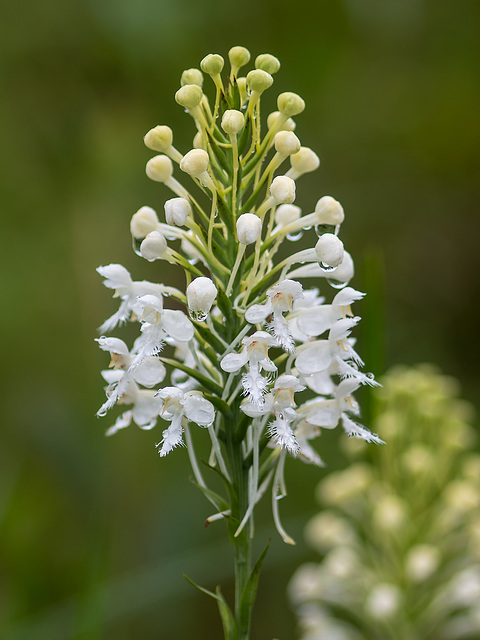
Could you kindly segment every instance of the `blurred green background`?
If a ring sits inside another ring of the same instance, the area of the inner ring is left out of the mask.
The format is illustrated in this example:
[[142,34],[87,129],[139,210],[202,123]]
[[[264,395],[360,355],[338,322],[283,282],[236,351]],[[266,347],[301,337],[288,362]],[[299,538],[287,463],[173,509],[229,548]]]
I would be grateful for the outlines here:
[[[300,179],[297,202],[308,213],[321,195],[331,195],[341,201],[347,214],[341,235],[358,268],[353,285],[370,293],[358,309],[364,318],[361,351],[376,376],[394,362],[436,361],[443,370],[460,378],[467,397],[475,401],[480,377],[477,329],[479,286],[479,116],[480,4],[475,0],[354,0],[207,2],[192,0],[25,0],[21,3],[3,0],[0,45],[1,84],[0,117],[2,228],[3,429],[0,450],[0,629],[7,640],[57,640],[215,638],[221,635],[215,605],[185,582],[182,572],[211,589],[220,581],[229,594],[230,560],[222,523],[202,527],[211,509],[188,480],[188,461],[184,449],[160,461],[154,447],[160,433],[130,429],[109,440],[102,434],[111,421],[94,417],[104,395],[99,371],[107,361],[93,341],[97,326],[116,308],[94,268],[114,261],[124,264],[136,278],[166,279],[163,264],[146,264],[131,251],[128,225],[131,214],[145,203],[161,211],[168,190],[146,179],[143,166],[150,155],[141,138],[155,124],[172,125],[178,149],[190,149],[194,125],[173,99],[182,70],[197,65],[208,52],[225,54],[232,45],[243,44],[255,55],[269,51],[280,58],[283,66],[266,98],[273,110],[277,93],[291,89],[306,99],[307,109],[297,120],[297,135],[321,157],[320,171]],[[257,518],[259,545],[273,537],[255,613],[253,640],[294,637],[294,621],[286,601],[285,586],[296,565],[308,556],[301,529],[313,507],[313,487],[324,472],[290,461],[287,471],[290,495],[282,504],[286,527],[299,541],[295,549],[284,546],[274,531],[267,499]],[[319,444],[331,470],[342,465],[336,434],[328,433]]]

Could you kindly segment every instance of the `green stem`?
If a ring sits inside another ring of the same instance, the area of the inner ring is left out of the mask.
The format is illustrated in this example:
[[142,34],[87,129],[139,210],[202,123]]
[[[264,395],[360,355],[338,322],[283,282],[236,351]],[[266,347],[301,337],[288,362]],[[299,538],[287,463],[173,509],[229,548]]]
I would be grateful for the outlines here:
[[235,618],[237,626],[237,636],[234,640],[249,640],[250,634],[251,606],[245,611],[245,603],[242,603],[242,596],[252,569],[251,560],[251,539],[244,528],[237,537],[235,533],[248,507],[248,469],[244,464],[242,442],[236,437],[235,430],[232,426],[236,422],[232,421],[225,429],[228,466],[233,490],[232,494],[231,517],[228,522],[229,538],[233,548],[235,572]]

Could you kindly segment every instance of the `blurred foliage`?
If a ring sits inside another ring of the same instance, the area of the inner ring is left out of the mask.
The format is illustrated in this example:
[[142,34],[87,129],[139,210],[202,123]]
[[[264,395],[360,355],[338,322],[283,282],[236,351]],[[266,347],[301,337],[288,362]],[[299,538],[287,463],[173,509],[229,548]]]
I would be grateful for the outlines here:
[[316,495],[323,508],[307,523],[305,534],[309,543],[322,557],[321,561],[301,565],[290,584],[291,598],[297,608],[303,640],[430,640],[476,640],[480,632],[480,519],[478,513],[480,502],[480,455],[474,451],[473,407],[458,397],[457,380],[442,375],[431,365],[392,368],[382,380],[383,388],[375,390],[377,415],[373,425],[385,438],[389,445],[373,448],[353,439],[347,442],[351,464],[346,469],[332,473],[317,485]]
[[[381,373],[383,362],[433,360],[461,379],[470,397],[478,387],[478,343],[473,339],[479,286],[477,254],[479,185],[478,69],[480,4],[475,0],[346,0],[288,3],[284,0],[240,3],[150,0],[56,0],[13,2],[3,0],[0,46],[2,97],[0,104],[0,192],[3,215],[2,296],[4,428],[0,456],[0,622],[8,638],[92,639],[99,638],[216,636],[216,612],[182,580],[182,570],[205,584],[204,575],[211,575],[212,585],[230,575],[229,559],[218,561],[213,551],[224,533],[220,525],[202,529],[208,509],[186,478],[187,463],[182,452],[160,463],[153,445],[156,435],[133,430],[107,442],[94,415],[104,396],[99,371],[105,362],[93,341],[96,327],[113,309],[94,267],[119,261],[141,278],[155,277],[156,265],[146,265],[130,251],[128,227],[130,215],[144,203],[160,209],[168,191],[146,179],[143,166],[150,155],[141,142],[145,132],[159,122],[182,132],[175,146],[188,150],[192,133],[173,97],[183,69],[196,65],[207,52],[225,53],[234,44],[246,45],[255,54],[268,51],[280,57],[283,66],[275,90],[294,90],[305,98],[308,110],[298,120],[297,135],[321,155],[321,170],[303,178],[301,206],[308,210],[322,194],[340,199],[347,213],[343,239],[356,260],[358,274],[353,286],[370,290],[370,283],[385,284],[363,303],[365,346],[376,350],[374,373]],[[282,587],[305,549],[288,550],[275,538],[260,589],[254,639],[275,634],[282,640],[294,633]],[[295,530],[313,505],[311,488],[319,472],[290,462],[290,496],[282,507]],[[343,464],[336,454],[335,435],[326,434],[322,454],[331,469]],[[377,346],[383,342],[382,313],[386,330],[384,357]]]

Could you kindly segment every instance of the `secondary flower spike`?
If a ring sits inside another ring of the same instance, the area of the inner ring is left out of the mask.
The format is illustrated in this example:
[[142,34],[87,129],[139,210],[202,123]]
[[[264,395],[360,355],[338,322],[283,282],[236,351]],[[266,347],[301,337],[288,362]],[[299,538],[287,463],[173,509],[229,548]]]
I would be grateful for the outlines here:
[[[345,213],[334,197],[318,194],[304,211],[296,204],[302,190],[298,178],[319,167],[319,157],[294,134],[296,119],[306,108],[304,100],[293,91],[271,96],[280,63],[274,55],[261,53],[253,57],[243,46],[234,46],[226,58],[214,52],[183,72],[175,100],[186,119],[191,118],[191,141],[183,149],[172,142],[179,139],[167,124],[154,124],[145,136],[147,176],[156,183],[158,197],[136,211],[128,222],[136,258],[144,260],[153,281],[134,280],[126,268],[116,263],[97,268],[120,305],[100,327],[99,347],[110,354],[113,370],[103,371],[107,397],[99,412],[102,416],[124,404],[124,410],[107,431],[110,435],[133,423],[146,430],[164,424],[156,446],[161,457],[182,454],[180,445],[185,445],[196,483],[215,510],[206,523],[225,519],[233,545],[249,547],[255,506],[270,485],[274,523],[285,542],[294,543],[279,521],[278,498],[285,494],[284,461],[292,457],[310,464],[323,465],[314,441],[321,431],[341,424],[348,435],[378,443],[382,440],[359,423],[359,407],[353,396],[359,386],[376,384],[365,371],[352,334],[360,320],[357,309],[364,294],[347,285],[354,274],[353,260],[339,236]],[[224,604],[222,618],[246,640],[250,617],[241,609],[251,602],[249,573],[243,565],[238,574],[240,595],[231,622]],[[130,345],[116,335],[127,322],[139,331]],[[221,495],[216,491],[220,476],[228,489]],[[302,234],[305,245],[300,251],[293,242]],[[212,451],[205,458],[205,439]],[[196,458],[201,445],[203,464]]]

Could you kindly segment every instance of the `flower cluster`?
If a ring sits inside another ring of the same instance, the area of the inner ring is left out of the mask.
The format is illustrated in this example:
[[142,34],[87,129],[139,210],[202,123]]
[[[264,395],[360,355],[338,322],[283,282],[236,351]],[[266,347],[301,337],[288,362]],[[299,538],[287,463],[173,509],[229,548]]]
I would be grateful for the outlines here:
[[[113,433],[133,422],[143,429],[152,429],[160,419],[168,423],[157,446],[162,457],[185,441],[198,484],[218,509],[218,513],[236,519],[236,535],[252,517],[253,508],[273,478],[274,518],[285,541],[292,542],[279,523],[276,497],[284,492],[283,469],[286,453],[320,466],[321,458],[310,444],[322,428],[331,429],[340,423],[348,434],[378,443],[382,441],[355,420],[360,410],[352,395],[361,384],[375,385],[373,377],[360,371],[363,364],[350,334],[360,319],[350,308],[364,295],[347,285],[353,275],[353,262],[338,235],[345,215],[340,204],[331,196],[320,197],[312,212],[305,214],[294,204],[298,178],[320,166],[318,156],[297,138],[294,118],[304,110],[304,100],[288,91],[277,97],[277,109],[262,123],[259,106],[281,63],[271,54],[258,55],[254,68],[244,75],[239,72],[250,60],[250,52],[241,46],[229,50],[230,73],[223,79],[224,58],[215,54],[205,56],[198,69],[184,70],[175,100],[192,117],[196,130],[191,149],[183,153],[173,146],[173,131],[166,125],[157,125],[145,135],[145,145],[157,153],[146,164],[147,177],[164,185],[175,196],[165,201],[163,215],[145,205],[132,216],[130,228],[136,253],[149,262],[166,261],[179,267],[185,278],[185,288],[134,280],[122,265],[112,264],[98,268],[106,287],[113,289],[120,302],[118,310],[100,327],[103,334],[130,320],[139,323],[139,335],[131,348],[118,338],[101,336],[99,346],[110,353],[113,370],[104,371],[107,399],[98,412],[102,416],[116,404],[128,406],[107,433]],[[209,464],[220,472],[228,484],[242,484],[242,497],[234,508],[208,489],[196,459],[189,422],[207,429],[213,449]],[[288,257],[279,258],[279,251],[308,231],[312,248],[288,251]],[[204,76],[209,76],[216,96],[210,101],[203,89]],[[333,289],[334,295],[329,303],[324,296]],[[238,454],[244,478],[239,480]],[[179,175],[190,183],[187,189]]]
[[379,396],[377,425],[390,444],[375,451],[368,464],[363,447],[348,447],[350,456],[357,460],[346,470],[331,474],[320,483],[317,494],[325,508],[308,523],[306,531],[307,540],[323,557],[322,562],[305,565],[298,570],[290,586],[291,597],[298,610],[303,640],[334,638],[341,640],[382,640],[389,638],[473,639],[480,637],[480,516],[480,455],[471,451],[474,432],[469,424],[472,407],[458,399],[456,381],[441,375],[432,367],[424,365],[410,369],[397,367],[385,377]]

